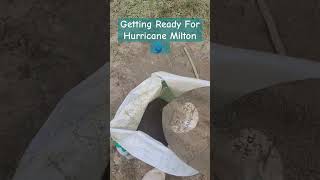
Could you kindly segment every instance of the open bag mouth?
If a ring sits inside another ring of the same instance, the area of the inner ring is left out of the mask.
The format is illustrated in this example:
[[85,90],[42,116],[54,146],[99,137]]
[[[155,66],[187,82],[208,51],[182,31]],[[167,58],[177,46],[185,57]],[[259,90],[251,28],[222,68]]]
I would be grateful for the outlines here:
[[159,98],[157,98],[148,105],[145,112],[144,113],[140,123],[137,130],[143,131],[144,132],[149,135],[156,140],[167,146],[168,144],[165,138],[162,125],[162,111],[164,107],[169,103],[164,100]]
[[[142,131],[137,130],[141,122],[141,120],[149,104],[156,99],[159,98],[163,99],[169,102],[187,92],[196,89],[203,87],[210,87],[210,82],[205,80],[198,79],[176,75],[160,71],[152,73],[150,77],[146,79],[133,89],[128,94],[119,107],[114,117],[110,123],[110,129],[111,137],[122,149],[117,148],[120,154],[124,155],[128,158],[132,156],[166,173],[177,176],[191,176],[199,173],[199,171],[190,166],[175,154],[176,153],[166,146],[149,135]],[[161,124],[162,119],[159,119]]]

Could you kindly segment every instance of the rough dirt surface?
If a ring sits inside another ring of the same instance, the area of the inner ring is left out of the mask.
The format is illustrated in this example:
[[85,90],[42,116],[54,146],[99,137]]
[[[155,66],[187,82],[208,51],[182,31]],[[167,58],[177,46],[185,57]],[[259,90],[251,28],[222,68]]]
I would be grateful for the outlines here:
[[[277,85],[273,87],[257,91],[240,99],[228,108],[217,120],[214,125],[215,137],[219,136],[218,140],[223,141],[221,134],[227,139],[240,137],[240,132],[246,129],[253,129],[262,132],[268,139],[262,144],[273,147],[279,152],[282,163],[283,169],[284,180],[302,179],[307,180],[320,179],[320,158],[319,154],[320,148],[319,122],[320,116],[319,110],[320,104],[320,80],[305,80],[292,83]],[[241,143],[237,146],[239,151],[246,149],[248,155],[250,149],[247,143]],[[224,164],[220,161],[216,161],[215,164],[220,164]],[[274,170],[280,169],[275,167]]]
[[105,63],[104,59],[106,55],[101,53],[105,47],[105,43],[103,39],[97,39],[105,30],[104,20],[105,18],[104,10],[98,10],[97,7],[103,8],[104,2],[94,1],[87,2],[83,1],[66,0],[48,1],[31,0],[27,1],[23,0],[17,0],[13,1],[0,1],[0,8],[0,119],[0,179],[5,180],[10,179],[22,154],[30,141],[45,121],[50,113],[53,109],[60,98],[69,90],[90,74],[95,71]]
[[[226,114],[217,117],[218,123],[213,125],[220,131],[225,132],[231,136],[230,139],[235,138],[240,136],[241,129],[250,128],[254,128],[266,134],[270,140],[278,150],[283,162],[285,179],[320,179],[319,166],[319,145],[319,130],[318,126],[319,114],[319,80],[309,80],[290,84],[282,85],[262,90],[242,98],[228,109]],[[214,0],[211,9],[213,16],[213,37],[214,42],[235,47],[271,52],[275,52],[267,27],[259,10],[256,0],[226,0],[226,1]],[[320,51],[318,50],[320,38],[319,32],[320,26],[320,1],[281,0],[283,1],[271,0],[265,0],[274,19],[280,35],[289,56],[311,59],[311,60],[320,61]],[[223,164],[222,161],[214,164]],[[244,143],[242,147],[246,147]]]
[[[110,20],[111,30],[111,72],[110,76],[111,98],[111,118],[113,117],[120,104],[131,90],[141,82],[151,75],[151,73],[158,71],[164,71],[188,77],[195,77],[190,63],[187,56],[182,48],[186,47],[191,55],[195,64],[201,79],[209,80],[210,76],[209,41],[209,0],[192,1],[186,0],[173,1],[163,0],[156,1],[122,0],[113,0],[111,3],[111,16]],[[159,55],[151,54],[149,49],[150,45],[147,43],[128,43],[118,44],[116,35],[117,29],[117,21],[119,17],[148,17],[152,18],[159,17],[196,17],[205,19],[205,37],[207,41],[200,43],[171,43],[171,52],[167,55]],[[111,161],[111,175],[112,179],[118,180],[135,179],[140,180],[142,177],[151,167],[147,165],[139,166],[134,167],[137,164],[144,164],[135,158],[129,161],[121,159],[120,163],[115,163],[113,159],[118,156],[111,145],[110,163]],[[145,113],[139,128],[164,144],[166,144],[161,126],[161,109],[166,103],[157,100],[149,105],[148,109],[149,113]],[[166,175],[166,179],[189,179],[196,180],[203,179],[200,175],[187,178],[181,178]],[[151,128],[145,120],[152,119]]]
[[[111,73],[110,78],[111,86],[111,116],[113,117],[117,109],[128,93],[131,90],[144,80],[151,75],[152,72],[160,71],[164,71],[184,76],[194,77],[192,67],[183,49],[186,45],[194,61],[201,79],[209,80],[210,75],[209,56],[209,42],[197,43],[176,43],[171,46],[172,53],[165,55],[159,55],[151,54],[149,48],[149,44],[136,43],[117,44],[114,39],[112,46],[111,44],[113,54],[111,60]],[[114,162],[116,157],[120,155],[114,150],[114,146],[111,146],[111,152],[110,156],[111,164],[111,177],[116,180],[124,180],[123,177],[129,177],[125,179],[141,179],[142,177],[151,167],[147,165],[142,165],[143,163],[136,159],[128,161],[123,157],[118,157],[121,159],[118,163]],[[161,120],[161,112],[160,110],[165,104],[161,102],[157,108],[159,115],[157,119]],[[152,113],[149,117],[154,117],[156,113]],[[161,123],[160,126],[154,128],[158,130],[161,129]],[[170,179],[177,178],[175,177],[166,176]],[[141,165],[137,167],[136,163]]]
[[209,79],[210,75],[209,48],[209,42],[199,43],[173,43],[171,49],[172,53],[165,55],[155,55],[150,53],[149,44],[145,43],[130,43],[116,44],[114,38],[112,50],[110,79],[111,89],[111,116],[113,117],[116,110],[127,94],[137,85],[150,76],[153,72],[160,71],[164,71],[169,72],[183,76],[191,77],[195,77],[189,60],[183,49],[186,46],[191,54],[200,77],[200,79]]
[[[211,7],[211,12],[213,15],[213,34],[212,38],[214,42],[235,47],[271,52],[275,52],[265,23],[257,5],[257,0],[213,0]],[[306,58],[320,61],[320,51],[318,50],[320,39],[319,31],[320,29],[320,1],[314,1],[286,0],[279,1],[277,0],[265,0],[274,19],[281,38],[289,56]]]
[[[129,92],[131,90],[148,77],[154,72],[159,71],[164,71],[188,77],[195,77],[190,63],[187,56],[182,47],[186,47],[191,55],[199,74],[200,78],[208,80],[210,79],[209,42],[207,41],[200,43],[171,43],[171,53],[166,55],[156,55],[149,52],[150,45],[146,43],[126,43],[118,44],[114,28],[111,39],[111,63],[110,82],[111,92],[110,101],[111,105],[110,110],[111,119],[121,103]],[[136,159],[127,160],[123,157],[119,157],[118,163],[116,162],[119,155],[115,150],[114,146],[111,146],[110,163],[111,175],[112,179],[118,180],[133,179],[141,179],[146,172],[152,168],[148,165],[142,165],[143,163]],[[161,137],[164,133],[159,131],[161,128],[161,121],[159,126],[153,128],[159,132],[152,136],[166,144],[166,142]],[[160,109],[166,104],[160,102],[158,107],[154,107],[159,110],[147,116],[154,117],[156,112],[160,113],[157,119],[161,120],[161,113]],[[185,179],[203,179],[201,175]],[[167,179],[178,179],[175,177],[167,176]],[[149,132],[145,133],[151,133],[149,128]]]
[[[172,101],[164,107],[162,116],[163,130],[170,148],[183,160],[188,164],[199,171],[208,179],[210,178],[210,87],[204,87],[187,92]],[[178,132],[177,131],[177,126],[181,127]]]

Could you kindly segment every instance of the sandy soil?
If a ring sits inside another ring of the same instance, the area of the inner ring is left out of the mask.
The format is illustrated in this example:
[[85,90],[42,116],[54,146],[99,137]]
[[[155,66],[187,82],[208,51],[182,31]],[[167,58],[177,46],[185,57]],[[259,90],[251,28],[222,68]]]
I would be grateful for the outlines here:
[[[212,37],[215,42],[235,47],[251,49],[270,52],[275,52],[272,45],[268,31],[257,5],[256,0],[216,0],[212,2],[211,11],[214,17],[212,23],[214,24],[213,35]],[[283,1],[273,0],[265,0],[270,10],[278,28],[279,33],[289,56],[306,58],[320,61],[320,52],[318,48],[320,40],[319,29],[320,31],[320,5],[319,1],[282,0]]]
[[[106,12],[98,10],[96,4],[103,2],[93,1],[89,3],[67,0],[48,1],[42,2],[34,0],[30,1],[16,0],[14,1],[1,1],[0,6],[0,112],[1,119],[0,134],[1,151],[0,156],[0,179],[8,179],[12,173],[24,149],[36,132],[41,126],[57,102],[63,95],[67,91],[104,63],[100,61],[104,55],[96,53],[99,48],[104,48],[104,40],[97,42],[95,36],[103,29],[99,24]],[[213,37],[216,42],[237,47],[273,52],[273,50],[266,27],[258,10],[254,0],[229,0],[223,1],[215,0],[211,10],[215,15]],[[318,43],[320,39],[319,30],[319,1],[284,0],[280,1],[274,0],[267,0],[268,4],[276,21],[282,38],[288,51],[288,55],[319,60],[320,54]],[[119,52],[117,66],[124,64],[124,71],[136,71],[129,67],[133,64],[120,62],[126,52]],[[130,77],[123,77],[123,82],[132,87],[143,79],[136,80]],[[111,108],[115,109],[123,99],[123,95],[117,95],[120,99],[114,99],[115,105]],[[112,72],[111,75],[121,79],[120,72]],[[129,91],[125,89],[111,93],[125,94]],[[148,45],[143,45],[142,52],[147,52]],[[124,47],[121,51],[135,51]],[[132,49],[139,48],[131,44]],[[193,76],[191,72],[185,75]]]
[[[111,85],[111,117],[113,117],[117,109],[128,93],[136,86],[145,79],[150,76],[152,72],[161,71],[165,71],[184,76],[191,77],[195,76],[188,58],[183,49],[183,47],[187,47],[189,52],[191,53],[201,79],[210,80],[209,51],[209,43],[208,41],[201,43],[176,43],[172,44],[171,49],[172,53],[165,55],[159,55],[151,54],[149,48],[149,44],[137,43],[117,44],[114,37],[112,43],[111,73],[110,77]],[[127,160],[116,152],[114,146],[111,146],[111,152],[110,156],[111,166],[111,175],[112,179],[116,180],[135,179],[140,180],[142,177],[151,167],[136,159]],[[161,108],[167,103],[157,100],[148,107],[148,113],[145,114],[139,129],[144,131],[156,139],[166,144],[161,126]],[[183,179],[204,179],[201,175],[200,176]],[[182,179],[182,178],[167,176],[168,179]],[[152,123],[145,122],[146,119],[152,119]],[[151,124],[151,129],[146,127]]]
[[14,1],[0,1],[0,118],[0,180],[9,180],[20,158],[31,139],[46,120],[49,114],[61,97],[70,89],[105,63],[104,59],[106,55],[101,53],[105,47],[103,40],[96,40],[100,33],[103,33],[105,25],[102,21],[104,18],[104,11],[96,9],[103,6],[103,2],[93,1],[89,3],[81,3],[71,0],[44,1],[32,0],[29,1],[19,0]]
[[[319,179],[319,158],[318,154],[319,144],[318,122],[319,116],[319,80],[309,80],[291,84],[283,85],[256,92],[241,99],[228,109],[226,114],[221,117],[215,119],[220,119],[219,123],[215,124],[216,128],[225,131],[233,137],[238,137],[241,129],[248,128],[255,128],[268,134],[269,138],[274,141],[283,160],[284,168],[284,173],[287,179]],[[235,47],[244,48],[270,52],[275,52],[270,39],[268,31],[257,5],[256,0],[233,0],[219,1],[217,0],[213,2],[214,25],[213,36],[214,42]],[[287,51],[288,56],[298,57],[311,59],[316,61],[320,61],[320,54],[318,47],[320,38],[319,31],[320,26],[319,1],[310,1],[288,0],[279,1],[275,0],[266,0],[278,28],[279,33]]]
[[[320,103],[320,80],[305,80],[279,85],[261,90],[241,98],[227,109],[224,114],[216,118],[214,132],[216,137],[224,134],[233,138],[239,137],[241,131],[245,129],[253,129],[264,133],[267,137],[270,144],[278,150],[283,166],[283,173],[285,180],[298,179],[310,180],[320,178],[320,157],[318,152],[320,151],[319,119],[320,115],[319,111]],[[224,163],[216,160],[216,166]],[[234,169],[230,169],[227,173],[231,172],[236,173]],[[241,143],[244,149],[246,143]],[[222,146],[223,142],[219,144],[213,144]],[[263,146],[267,143],[262,143]]]
[[203,88],[199,88],[185,93],[172,101],[164,107],[163,112],[162,125],[163,123],[163,129],[165,136],[170,148],[183,160],[203,174],[205,177],[210,178],[210,87],[205,87]]
[[[205,0],[193,1],[186,0],[176,1],[169,1],[165,0],[153,1],[123,0],[113,0],[110,5],[112,10],[110,19],[111,29],[111,72],[110,76],[111,86],[111,119],[120,104],[124,99],[128,92],[153,73],[157,71],[164,71],[188,77],[195,77],[190,62],[182,47],[186,47],[191,54],[201,78],[209,80],[210,78],[209,41],[209,1]],[[205,19],[205,37],[207,41],[203,43],[171,43],[171,53],[167,55],[159,55],[151,54],[149,48],[150,45],[146,43],[128,43],[118,44],[116,37],[117,27],[117,17],[197,17]],[[136,159],[126,160],[115,151],[112,145],[110,157],[111,165],[111,179],[119,180],[132,179],[140,180],[142,177],[151,167]],[[150,104],[140,124],[139,129],[145,132],[166,145],[167,144],[163,134],[161,121],[162,117],[161,109],[167,103],[157,100]],[[204,179],[200,176],[197,176],[183,179]],[[182,179],[175,177],[167,176],[167,179]]]

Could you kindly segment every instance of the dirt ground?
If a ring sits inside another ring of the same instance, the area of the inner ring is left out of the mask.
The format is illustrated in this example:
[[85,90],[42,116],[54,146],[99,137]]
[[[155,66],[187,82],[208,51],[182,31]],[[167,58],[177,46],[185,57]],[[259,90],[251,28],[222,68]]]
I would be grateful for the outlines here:
[[[92,1],[88,2],[69,0],[44,1],[34,0],[27,1],[17,0],[13,1],[0,1],[0,115],[1,119],[0,134],[0,179],[8,179],[13,172],[19,159],[27,145],[40,127],[63,94],[103,64],[101,60],[105,55],[97,53],[99,48],[104,48],[105,39],[98,42],[96,37],[103,28],[100,24],[104,19],[105,11],[96,9],[104,6],[102,1]],[[214,0],[211,6],[211,12],[215,14],[213,36],[215,42],[236,47],[260,50],[270,52],[274,52],[266,26],[257,8],[255,0]],[[320,26],[320,6],[318,1],[284,0],[267,0],[268,3],[289,56],[308,58],[318,61],[320,60],[320,53],[318,49],[320,40],[319,30]],[[136,80],[129,77],[122,77],[115,72],[111,72],[111,76],[118,76],[130,87],[134,87],[135,83],[140,82],[143,78]],[[120,61],[122,57],[120,52],[118,66],[124,63],[125,71],[135,71],[130,66],[134,63],[128,64]],[[138,47],[131,45],[130,49],[125,47],[122,51],[133,51]],[[148,45],[144,45],[139,51],[147,52]],[[123,100],[121,98],[114,100],[117,105]],[[127,90],[112,92],[126,94]],[[176,11],[178,15],[184,16],[184,12]],[[141,165],[142,169],[147,170],[151,167],[145,167]],[[136,176],[141,177],[143,173]],[[190,6],[196,8],[200,6]],[[192,76],[191,71],[188,75]],[[116,109],[116,106],[110,108]]]
[[[275,52],[271,42],[267,27],[259,10],[256,0],[214,0],[211,5],[211,13],[213,13],[213,19],[212,23],[214,24],[213,35],[211,38],[213,38],[214,42],[234,47],[258,50],[260,51]],[[300,57],[320,61],[320,52],[318,48],[320,40],[319,29],[320,31],[320,2],[316,0],[312,1],[288,0],[265,0],[275,21],[277,27],[281,38],[287,51],[287,56]]]
[[[176,43],[172,44],[171,49],[172,53],[165,55],[159,55],[151,54],[149,48],[149,44],[139,43],[130,43],[118,44],[114,37],[111,45],[113,54],[111,61],[110,88],[111,86],[111,117],[113,117],[117,109],[128,93],[131,90],[141,82],[151,75],[152,72],[161,71],[165,71],[184,76],[191,77],[195,76],[188,58],[183,49],[183,47],[187,47],[193,58],[201,79],[210,80],[209,51],[209,43],[208,41],[201,43]],[[153,168],[137,159],[127,160],[116,151],[114,146],[111,144],[110,159],[111,179],[118,180],[132,179],[141,180],[141,179],[145,173]],[[144,114],[142,121],[142,125],[138,128],[165,144],[166,144],[161,126],[161,108],[167,103],[155,101],[147,108],[148,113]],[[198,176],[187,178],[180,178],[171,176],[167,176],[168,179],[186,179],[199,180],[206,179],[201,175],[196,175]],[[146,127],[147,125],[143,123],[145,119],[152,120],[152,129]]]
[[[298,179],[309,180],[320,178],[320,157],[318,152],[320,151],[320,135],[319,131],[320,117],[319,109],[320,105],[320,80],[304,80],[279,85],[261,90],[241,98],[226,109],[224,113],[216,119],[214,129],[215,137],[221,137],[221,134],[228,134],[232,139],[238,137],[244,129],[253,129],[261,132],[265,134],[269,142],[279,153],[283,168],[282,172],[286,180]],[[246,157],[252,153],[248,142],[238,145],[241,149],[246,149],[246,153],[243,153]],[[224,173],[237,173],[236,169],[230,169]],[[214,162],[216,167],[224,163],[218,160]],[[276,171],[279,167],[274,167],[272,171]],[[255,136],[251,136],[254,142]],[[261,143],[264,147],[267,143]],[[221,141],[220,145],[225,143]],[[218,172],[223,172],[223,169]],[[222,154],[216,154],[217,156]]]
[[[319,179],[319,158],[318,154],[319,134],[318,128],[319,112],[319,80],[309,80],[290,84],[286,84],[260,91],[242,98],[228,109],[221,120],[215,127],[223,131],[227,131],[233,137],[238,137],[241,129],[250,128],[254,128],[266,133],[278,150],[283,161],[285,179]],[[213,3],[214,25],[213,36],[214,42],[234,47],[258,50],[258,51],[275,52],[265,23],[257,5],[256,0],[230,0],[222,1],[216,0]],[[319,1],[281,0],[283,1],[271,0],[265,0],[271,12],[276,24],[281,38],[287,51],[287,55],[290,56],[310,59],[316,61],[320,61],[320,51],[318,50],[320,39],[319,30],[320,26]]]
[[[151,75],[151,73],[158,71],[164,71],[188,77],[195,77],[190,62],[182,47],[186,47],[194,60],[201,79],[210,80],[210,65],[209,52],[210,48],[208,40],[201,43],[171,43],[171,53],[164,55],[159,55],[151,54],[149,49],[150,45],[146,43],[128,43],[118,44],[116,33],[117,17],[191,17],[195,14],[199,17],[205,17],[208,21],[209,13],[203,7],[208,5],[208,1],[204,0],[196,2],[197,6],[194,6],[194,1],[162,1],[122,1],[114,0],[111,4],[112,11],[111,16],[111,69],[110,75],[111,99],[111,118],[114,116],[115,112],[130,90],[131,90],[141,82]],[[114,146],[111,145],[110,158],[111,179],[118,180],[124,180],[128,179],[137,180],[141,180],[144,174],[153,168],[138,159],[127,160],[116,151]],[[166,103],[157,100],[149,105],[138,129],[143,131],[166,145],[167,143],[164,137],[162,126],[162,109]],[[178,180],[178,179],[201,180],[207,179],[202,175],[186,178],[180,178],[168,175],[167,174],[166,179]],[[205,29],[206,33],[206,38],[208,39],[209,29],[209,23],[206,21]]]
[[104,64],[105,60],[106,54],[101,53],[105,47],[105,43],[103,39],[96,39],[103,33],[105,25],[103,22],[105,14],[103,9],[100,10],[96,8],[105,5],[98,1],[94,1],[79,3],[79,1],[69,0],[45,1],[31,0],[29,1],[19,0],[13,1],[0,1],[0,118],[0,180],[7,180],[11,177],[23,152],[33,137],[45,121],[61,97],[69,90]]
[[[213,26],[211,39],[215,42],[230,46],[268,52],[275,53],[267,27],[257,5],[256,0],[230,0],[222,1],[216,0],[211,3],[211,12],[213,15]],[[288,0],[279,1],[273,0],[266,0],[268,6],[276,23],[281,38],[289,56],[312,59],[316,61],[320,61],[320,54],[318,48],[320,37],[319,33],[320,23],[320,6],[318,1],[310,1]],[[291,145],[285,143],[278,147],[281,154],[288,154],[284,157],[287,158],[284,162],[285,166],[292,166],[285,170],[287,176],[293,179],[307,179],[309,172],[309,178],[320,178],[316,176],[318,167],[314,161],[309,161],[309,165],[304,158],[297,159],[297,163],[291,163],[299,153],[295,151],[288,153]],[[279,117],[263,114],[264,112],[274,108],[270,103],[279,101],[266,95],[264,104],[255,104],[259,109],[255,108],[254,105],[244,103],[235,107],[234,111],[241,111],[240,107],[242,106],[251,112],[258,111],[250,118],[263,116],[275,119],[279,119]],[[305,91],[313,85],[318,83],[314,81],[299,86],[299,91]],[[294,96],[289,94],[297,87],[294,85],[288,85],[284,94],[289,96],[294,100]],[[306,103],[310,103],[311,99],[306,94],[302,96],[310,102],[300,102],[300,104]],[[298,134],[294,136],[292,142],[300,142]],[[312,167],[317,168],[312,171],[310,168],[302,173],[302,168]],[[137,16],[141,13],[147,13],[148,17],[148,11],[144,11],[131,15]],[[285,111],[291,112],[295,112],[295,108],[290,108]],[[242,100],[250,102],[251,98],[247,97]],[[270,124],[269,131],[276,132]],[[308,119],[309,123],[314,122],[316,119]],[[295,170],[299,169],[300,173],[291,173]],[[313,153],[312,157],[317,159],[317,155]],[[249,114],[240,119],[249,118]],[[267,122],[270,120],[265,118],[261,120]],[[295,115],[301,116],[301,111]],[[287,116],[294,116],[287,112]],[[298,131],[303,133],[309,130]],[[286,136],[282,133],[281,137]],[[313,137],[308,135],[306,132],[306,136]],[[289,139],[286,141],[291,143]]]

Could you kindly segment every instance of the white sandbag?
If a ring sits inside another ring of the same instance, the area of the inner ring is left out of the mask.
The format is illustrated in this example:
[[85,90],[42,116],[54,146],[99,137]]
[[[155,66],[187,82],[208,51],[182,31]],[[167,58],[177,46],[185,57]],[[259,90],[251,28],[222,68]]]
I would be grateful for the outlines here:
[[106,110],[107,96],[108,63],[95,72],[95,73],[68,92],[58,104],[36,136],[35,136],[22,158],[14,176],[13,180],[63,180],[67,179],[82,180],[100,180],[107,165],[108,149],[108,128],[108,115]]
[[117,111],[115,117],[110,123],[110,131],[112,139],[122,146],[129,154],[166,173],[177,176],[191,176],[197,174],[197,170],[191,167],[180,159],[174,152],[159,142],[143,132],[137,130],[139,124],[146,108],[150,102],[159,97],[166,96],[163,84],[165,82],[173,96],[177,97],[184,93],[193,89],[210,86],[210,82],[208,81],[185,77],[180,76],[164,72],[155,72],[147,79],[140,84],[129,93]]
[[211,53],[211,57],[213,60],[211,66],[213,78],[210,79],[214,82],[213,88],[212,86],[214,97],[214,111],[218,111],[222,109],[224,105],[229,104],[234,100],[242,96],[257,90],[281,83],[312,78],[320,78],[320,63],[318,62],[305,59],[282,56],[274,54],[236,48],[233,48],[216,44],[212,44],[213,50]]

